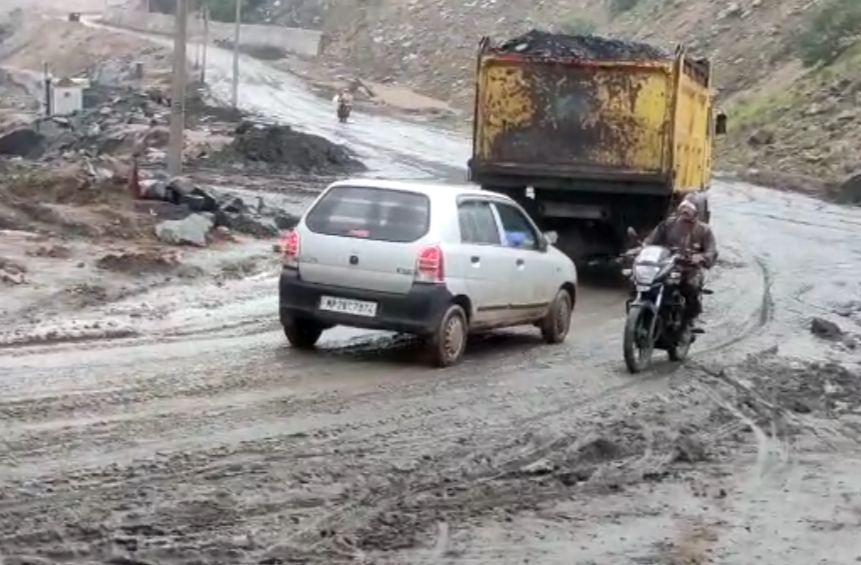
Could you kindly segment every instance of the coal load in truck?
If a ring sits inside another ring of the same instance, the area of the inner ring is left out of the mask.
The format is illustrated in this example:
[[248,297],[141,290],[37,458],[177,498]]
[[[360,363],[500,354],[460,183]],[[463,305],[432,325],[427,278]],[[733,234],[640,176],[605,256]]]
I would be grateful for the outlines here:
[[657,47],[639,42],[608,38],[592,35],[572,35],[552,33],[538,30],[531,30],[523,35],[507,40],[492,50],[500,54],[514,53],[527,56],[581,59],[607,61],[643,61],[670,60],[673,55]]

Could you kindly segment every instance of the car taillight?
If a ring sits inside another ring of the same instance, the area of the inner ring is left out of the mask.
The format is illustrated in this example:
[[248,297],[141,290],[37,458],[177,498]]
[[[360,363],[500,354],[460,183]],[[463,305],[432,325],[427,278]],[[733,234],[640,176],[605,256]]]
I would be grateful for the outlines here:
[[442,249],[438,246],[434,246],[422,250],[417,258],[415,275],[415,279],[420,282],[443,282],[445,278],[444,263],[444,255]]
[[298,259],[300,247],[300,238],[298,232],[291,230],[284,235],[281,246],[282,252],[282,261],[284,266],[294,268],[298,268]]

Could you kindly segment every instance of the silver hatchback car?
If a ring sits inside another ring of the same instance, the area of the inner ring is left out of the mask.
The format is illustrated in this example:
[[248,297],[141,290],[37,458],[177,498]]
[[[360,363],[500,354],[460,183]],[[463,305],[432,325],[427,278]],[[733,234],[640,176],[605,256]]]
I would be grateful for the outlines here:
[[472,188],[365,179],[340,181],[329,186],[308,209],[294,229],[286,233],[282,241],[283,267],[280,279],[280,318],[287,338],[294,348],[313,349],[324,330],[339,325],[414,334],[423,338],[431,363],[442,368],[461,360],[470,332],[522,325],[537,325],[547,343],[561,343],[566,338],[577,295],[577,271],[572,261],[552,245],[552,234],[542,234],[521,207],[504,195]]

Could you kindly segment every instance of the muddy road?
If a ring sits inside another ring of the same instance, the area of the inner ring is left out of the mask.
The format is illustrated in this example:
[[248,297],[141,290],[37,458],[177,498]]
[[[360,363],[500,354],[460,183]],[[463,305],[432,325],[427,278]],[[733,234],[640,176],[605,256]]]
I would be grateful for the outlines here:
[[[742,184],[716,182],[713,221],[723,255],[710,280],[704,325],[708,332],[694,345],[692,361],[684,365],[659,364],[650,374],[634,378],[625,373],[620,346],[624,298],[620,290],[583,288],[570,337],[563,346],[544,346],[535,331],[506,331],[473,342],[462,366],[435,372],[415,364],[415,343],[384,334],[336,329],[327,334],[314,355],[290,351],[276,321],[276,266],[214,286],[193,281],[129,297],[77,314],[134,330],[122,338],[0,348],[0,550],[5,563],[215,564],[452,563],[504,564],[633,563],[854,563],[861,555],[861,542],[855,534],[861,515],[861,463],[854,445],[861,425],[855,402],[832,403],[834,387],[852,392],[858,373],[786,376],[785,386],[828,401],[801,409],[786,408],[767,391],[780,355],[825,356],[851,365],[851,346],[838,343],[826,350],[808,335],[809,319],[839,310],[845,327],[857,326],[860,271],[859,212]],[[465,163],[467,142],[419,125],[356,114],[354,123],[337,126],[328,105],[315,99],[289,76],[245,58],[241,101],[247,108],[311,128],[354,147],[379,175],[449,177]],[[227,88],[229,55],[213,50],[215,88]],[[774,366],[748,365],[747,356],[773,360]],[[41,323],[63,325],[55,312]]]

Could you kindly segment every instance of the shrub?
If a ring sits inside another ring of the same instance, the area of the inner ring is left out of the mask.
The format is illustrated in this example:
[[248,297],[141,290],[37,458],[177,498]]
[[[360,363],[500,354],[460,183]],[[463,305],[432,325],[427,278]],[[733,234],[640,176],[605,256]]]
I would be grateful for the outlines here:
[[861,30],[861,3],[856,0],[832,0],[822,7],[805,26],[802,32],[798,35],[794,44],[794,50],[798,57],[805,66],[811,67],[821,64],[829,64],[835,60],[858,40],[858,34]]

